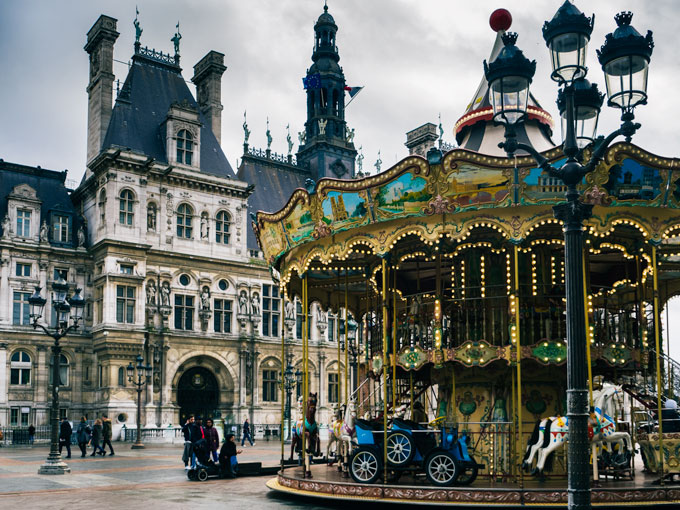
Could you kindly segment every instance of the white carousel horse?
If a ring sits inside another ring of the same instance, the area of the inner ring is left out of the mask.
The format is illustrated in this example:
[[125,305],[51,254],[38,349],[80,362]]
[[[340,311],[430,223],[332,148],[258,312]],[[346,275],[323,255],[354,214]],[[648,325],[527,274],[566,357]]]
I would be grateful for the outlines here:
[[[533,472],[542,476],[548,460],[553,452],[562,447],[568,439],[568,417],[557,416],[543,419],[537,425],[528,445],[523,464],[525,470],[529,469],[535,456],[537,456],[536,467]],[[618,388],[610,384],[602,390],[597,399],[594,411],[590,416],[588,427],[591,441],[597,445],[616,442],[630,453],[632,452],[632,442],[630,436],[627,432],[617,432],[615,422],[607,413],[614,397],[618,392]]]
[[327,447],[327,458],[330,458],[331,445],[335,445],[338,460],[340,460],[339,469],[342,469],[342,459],[349,455],[351,447],[351,443],[355,432],[356,410],[356,402],[353,398],[349,400],[344,413],[344,418],[336,420],[331,424],[331,433]]

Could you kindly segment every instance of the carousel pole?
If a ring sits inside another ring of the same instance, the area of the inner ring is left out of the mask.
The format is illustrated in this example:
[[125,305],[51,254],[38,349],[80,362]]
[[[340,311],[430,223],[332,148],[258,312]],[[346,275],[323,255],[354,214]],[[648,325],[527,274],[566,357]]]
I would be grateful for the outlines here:
[[[584,247],[582,270],[583,277],[584,299],[584,309],[586,340],[586,353],[588,374],[589,403],[591,410],[594,406],[593,395],[593,380],[592,371],[591,344],[589,318],[590,309],[589,302],[589,296],[587,284],[586,257],[588,248]],[[599,481],[599,475],[597,457],[597,446],[594,441],[591,445],[591,453],[593,476],[593,481]]]
[[520,460],[522,457],[521,453],[522,443],[522,391],[521,360],[522,356],[521,349],[520,316],[519,301],[520,285],[519,276],[519,248],[517,244],[514,245],[514,285],[515,291],[514,302],[515,324],[516,371],[516,376],[517,390],[516,388],[517,417],[518,427],[517,425],[516,463],[519,474],[519,487],[523,488],[523,471],[519,465]]
[[382,261],[382,330],[383,364],[383,430],[384,434],[383,438],[384,472],[384,482],[387,483],[387,405],[388,391],[387,378],[388,374],[387,355],[388,340],[387,323],[388,316],[387,295],[387,266],[385,258],[383,256]]
[[[341,356],[340,333],[340,327],[341,313],[340,300],[338,299],[337,307],[336,322],[336,334],[335,336],[337,344],[337,356],[338,378],[338,407],[342,401],[343,402],[342,382],[340,381],[341,373]],[[338,268],[337,279],[337,285],[340,289],[340,272]],[[345,331],[345,343],[347,340],[347,328]],[[346,385],[345,388],[345,402],[346,404]],[[345,365],[345,374],[346,372],[346,363]]]
[[672,370],[670,354],[670,336],[669,317],[668,294],[668,282],[666,279],[665,290],[666,306],[665,304],[666,318],[665,325],[667,349],[666,353],[667,357],[667,369],[668,395],[670,399],[674,398],[674,371]]
[[[281,469],[283,472],[284,466],[285,447],[284,444],[285,413],[285,409],[287,394],[285,375],[286,372],[284,366],[286,362],[285,343],[285,320],[286,319],[280,321],[281,325],[281,372],[280,376],[281,398],[281,426],[280,430],[281,446]],[[280,293],[282,297],[282,306],[285,318],[285,304],[286,294],[284,285]]]
[[[345,339],[345,382],[345,404],[348,405],[348,399],[351,389],[349,385],[349,378],[348,355],[349,348],[348,319],[348,271],[349,270],[345,269],[345,284],[344,295],[345,305],[344,309]],[[358,372],[358,364],[356,369]],[[357,354],[358,357],[358,351]]]
[[397,304],[397,295],[396,288],[397,284],[396,271],[396,267],[393,270],[393,288],[392,290],[393,306],[392,335],[393,333],[392,344],[392,397],[393,409],[395,409],[397,404],[396,397],[397,397],[396,382],[396,364],[397,356],[396,358],[397,346],[397,312],[396,308]]
[[308,401],[308,353],[307,324],[308,320],[307,285],[307,272],[302,277],[302,302],[303,322],[302,341],[303,363],[303,393],[302,397],[303,403],[302,430],[302,443],[303,465],[303,478],[306,478],[307,460],[306,428]]
[[657,253],[657,246],[652,243],[653,288],[653,302],[654,324],[656,364],[657,403],[658,419],[658,433],[659,459],[661,467],[660,474],[660,484],[664,484],[664,452],[663,447],[662,390],[660,350],[660,321],[659,298],[658,276]]

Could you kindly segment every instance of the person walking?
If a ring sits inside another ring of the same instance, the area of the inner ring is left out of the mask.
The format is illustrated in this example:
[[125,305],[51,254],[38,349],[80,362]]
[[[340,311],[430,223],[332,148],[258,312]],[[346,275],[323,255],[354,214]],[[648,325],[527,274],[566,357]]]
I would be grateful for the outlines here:
[[242,442],[241,446],[244,446],[246,439],[249,441],[251,446],[254,446],[255,444],[252,439],[251,435],[250,426],[248,418],[246,418],[243,425]]
[[242,453],[242,450],[237,450],[235,437],[233,433],[228,433],[219,455],[220,472],[223,477],[230,478],[235,478],[237,462],[236,455]]
[[92,454],[89,456],[94,456],[98,453],[103,456],[104,456],[106,452],[100,445],[102,438],[102,423],[100,419],[96,419],[93,428],[91,442],[92,442],[93,450]]
[[208,418],[206,421],[205,431],[205,435],[208,445],[208,449],[212,456],[214,462],[218,462],[219,438],[218,430],[214,427],[214,423],[212,419]]
[[81,451],[81,457],[85,457],[87,449],[87,444],[90,440],[91,430],[87,422],[85,417],[83,416],[80,421],[76,430],[76,439],[79,447]]
[[32,423],[28,428],[29,440],[29,444],[32,445],[34,444],[34,440],[36,429],[34,425]]
[[71,458],[71,444],[72,428],[67,418],[65,416],[62,420],[60,427],[59,444],[59,452],[61,455],[64,445],[67,450],[67,454],[66,458]]
[[115,455],[114,450],[111,443],[112,435],[112,423],[110,419],[109,419],[107,415],[102,415],[103,435],[103,448],[104,452],[107,444],[110,450],[109,456]]
[[195,419],[193,415],[190,415],[187,420],[185,424],[182,428],[182,432],[184,436],[184,448],[182,458],[186,470],[190,469],[189,468],[189,462],[192,458],[193,450],[192,434],[193,426]]

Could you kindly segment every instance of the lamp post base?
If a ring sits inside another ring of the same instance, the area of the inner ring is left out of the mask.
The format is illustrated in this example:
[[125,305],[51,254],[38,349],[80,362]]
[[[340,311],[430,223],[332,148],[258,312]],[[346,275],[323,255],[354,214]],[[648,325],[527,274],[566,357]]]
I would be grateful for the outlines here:
[[141,442],[137,443],[134,443],[131,447],[131,449],[144,449],[145,447],[146,446],[142,443]]
[[41,465],[38,471],[38,474],[45,475],[61,475],[66,474],[71,472],[70,468],[62,459],[60,454],[53,455],[51,452],[45,463]]

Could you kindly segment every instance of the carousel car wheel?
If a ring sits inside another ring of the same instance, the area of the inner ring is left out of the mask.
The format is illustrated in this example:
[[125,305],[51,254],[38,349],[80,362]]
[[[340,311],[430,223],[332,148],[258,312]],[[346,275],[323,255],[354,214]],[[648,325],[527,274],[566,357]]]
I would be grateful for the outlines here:
[[206,481],[208,478],[208,473],[206,469],[199,469],[196,476],[199,481]]
[[437,449],[428,455],[425,464],[425,472],[428,479],[433,485],[442,487],[449,486],[455,483],[460,473],[459,467],[453,455],[446,450]]
[[386,448],[388,465],[395,467],[404,467],[409,465],[415,453],[415,446],[411,435],[406,432],[399,430],[393,430],[388,433]]
[[362,446],[356,449],[352,454],[350,460],[350,474],[355,481],[359,483],[372,484],[378,479],[382,471],[382,462],[374,449],[369,447]]
[[456,482],[459,485],[469,485],[473,483],[476,479],[478,475],[478,467],[476,462],[473,467],[469,466],[461,469]]
[[192,481],[196,481],[197,479],[197,472],[195,469],[191,469],[187,471],[187,475],[188,479]]

